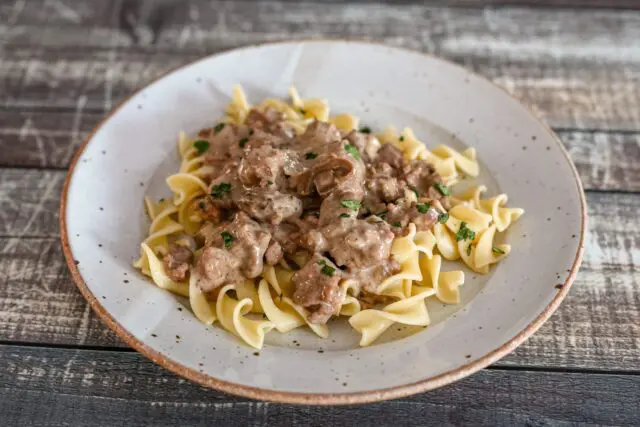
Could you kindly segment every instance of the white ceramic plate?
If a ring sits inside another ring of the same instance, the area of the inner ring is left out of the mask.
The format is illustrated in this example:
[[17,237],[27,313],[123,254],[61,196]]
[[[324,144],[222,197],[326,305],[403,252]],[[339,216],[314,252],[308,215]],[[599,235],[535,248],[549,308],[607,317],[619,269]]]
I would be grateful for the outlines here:
[[[105,119],[75,156],[64,190],[61,211],[61,228],[64,251],[76,282],[99,316],[129,344],[165,367],[192,380],[227,392],[268,400],[324,404],[363,402],[392,398],[427,390],[455,381],[501,358],[521,343],[549,317],[566,294],[580,264],[586,217],[584,197],[575,169],[555,135],[505,92],[466,70],[433,57],[379,45],[338,41],[277,43],[244,48],[202,59],[167,75],[133,95]],[[222,115],[233,85],[240,82],[254,103],[266,97],[284,97],[293,83],[303,96],[328,98],[333,112],[351,112],[361,117],[361,122],[378,129],[390,124],[411,127],[428,146],[445,143],[461,148],[467,145],[475,146],[483,169],[479,180],[488,186],[490,193],[507,192],[511,206],[524,208],[527,213],[510,228],[507,238],[514,251],[486,277],[468,271],[460,306],[430,305],[433,325],[410,336],[406,328],[391,328],[377,345],[359,349],[357,333],[344,323],[331,323],[329,339],[321,340],[302,328],[285,335],[271,333],[259,354],[218,326],[206,327],[194,318],[185,302],[155,286],[131,267],[147,229],[142,200],[144,196],[169,196],[164,179],[177,169],[176,138],[180,129],[192,133],[215,122]]]

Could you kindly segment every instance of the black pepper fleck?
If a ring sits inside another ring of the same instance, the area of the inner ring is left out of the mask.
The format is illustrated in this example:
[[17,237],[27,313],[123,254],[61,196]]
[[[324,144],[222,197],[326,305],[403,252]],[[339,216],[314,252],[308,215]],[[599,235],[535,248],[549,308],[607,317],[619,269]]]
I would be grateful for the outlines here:
[[256,356],[260,356],[260,353],[258,352],[254,352],[253,355]]
[[471,358],[471,355],[469,354],[464,357],[466,358]]
[[129,283],[129,280],[123,280],[123,283]]
[[556,289],[560,289],[559,290],[563,288],[563,284],[557,284],[554,286]]
[[80,262],[78,260],[74,260],[74,264],[77,265],[79,265]]
[[157,337],[157,334],[153,333],[150,335],[155,338]]

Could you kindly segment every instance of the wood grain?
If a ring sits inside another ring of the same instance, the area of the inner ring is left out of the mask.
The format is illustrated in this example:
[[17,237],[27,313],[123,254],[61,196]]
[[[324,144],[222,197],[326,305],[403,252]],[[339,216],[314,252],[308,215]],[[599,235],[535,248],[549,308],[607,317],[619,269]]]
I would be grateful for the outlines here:
[[6,108],[63,108],[73,112],[81,108],[94,111],[108,111],[116,102],[159,75],[203,55],[238,46],[266,41],[323,37],[365,39],[429,52],[467,66],[499,84],[542,115],[554,126],[564,128],[623,130],[640,130],[640,87],[637,64],[640,59],[640,14],[608,10],[592,11],[508,7],[502,8],[453,8],[412,4],[324,4],[274,1],[260,2],[234,1],[150,2],[104,2],[95,8],[80,0],[66,0],[51,2],[16,2],[21,8],[6,2],[0,11],[9,17],[9,25],[0,23],[0,33],[3,37],[3,61],[0,67],[0,105]]
[[491,369],[482,371],[455,384],[427,393],[394,401],[366,405],[331,407],[296,406],[253,401],[228,395],[190,383],[160,368],[136,353],[119,353],[99,351],[33,348],[0,346],[0,365],[7,367],[0,372],[0,412],[7,425],[23,425],[44,420],[48,426],[77,425],[113,426],[118,425],[285,425],[289,426],[452,425],[567,425],[575,423],[590,423],[604,425],[632,425],[640,422],[640,415],[634,410],[640,390],[640,376],[626,375],[517,371]]
[[[518,366],[574,367],[594,369],[635,370],[640,364],[640,262],[636,248],[640,246],[640,224],[637,220],[637,212],[640,208],[640,195],[619,193],[589,193],[588,200],[590,221],[586,252],[582,269],[568,298],[548,323],[514,354],[502,360],[499,364]],[[17,212],[11,203],[1,205],[0,210],[9,220],[2,221],[4,238],[0,238],[0,341],[11,341],[77,345],[106,346],[121,345],[120,340],[105,328],[91,312],[72,282],[63,259],[57,238],[56,219],[51,209],[39,210],[37,200],[42,199],[44,205],[54,202],[56,196],[41,196],[48,188],[33,185],[28,192],[24,188],[8,197],[0,192],[1,201],[21,197],[30,192],[32,198],[15,205],[23,208]],[[56,182],[64,173],[55,171],[4,170],[3,182],[9,182],[8,176],[12,175],[14,183],[33,180],[32,176],[39,176],[38,182]]]
[[[67,167],[76,149],[103,117],[102,113],[84,113],[80,112],[64,113],[53,111],[35,111],[31,112],[8,110],[0,111],[0,167],[59,168]],[[558,134],[564,143],[579,171],[585,189],[628,191],[640,191],[640,146],[640,133],[565,131],[560,130]]]

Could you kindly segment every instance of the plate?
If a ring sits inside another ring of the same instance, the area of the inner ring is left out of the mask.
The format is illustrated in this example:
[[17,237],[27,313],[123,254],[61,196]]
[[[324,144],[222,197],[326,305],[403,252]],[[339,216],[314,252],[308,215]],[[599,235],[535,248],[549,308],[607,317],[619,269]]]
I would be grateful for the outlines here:
[[[339,41],[304,41],[251,46],[207,57],[162,77],[124,101],[94,131],[74,157],[63,191],[60,219],[63,249],[76,284],[103,321],[131,346],[169,370],[201,384],[235,394],[272,401],[319,404],[358,403],[400,397],[446,385],[487,366],[512,351],[543,324],[565,297],[578,269],[582,254],[586,216],[584,195],[575,169],[556,135],[503,90],[463,68],[431,56],[374,44]],[[526,214],[510,228],[506,240],[513,246],[510,256],[484,277],[467,270],[460,306],[429,305],[433,325],[418,331],[393,326],[375,346],[358,348],[358,334],[340,321],[330,325],[331,337],[323,340],[302,329],[286,334],[269,333],[265,347],[258,353],[218,326],[207,327],[195,319],[185,301],[156,287],[131,266],[148,227],[142,201],[144,196],[169,196],[164,180],[177,169],[176,139],[180,130],[192,133],[217,121],[229,101],[233,84],[241,83],[253,103],[268,97],[285,97],[292,83],[304,97],[327,98],[334,112],[351,112],[372,128],[409,126],[428,147],[444,142],[456,148],[476,147],[482,170],[479,180],[489,188],[489,194],[508,193],[511,205],[525,209]]]

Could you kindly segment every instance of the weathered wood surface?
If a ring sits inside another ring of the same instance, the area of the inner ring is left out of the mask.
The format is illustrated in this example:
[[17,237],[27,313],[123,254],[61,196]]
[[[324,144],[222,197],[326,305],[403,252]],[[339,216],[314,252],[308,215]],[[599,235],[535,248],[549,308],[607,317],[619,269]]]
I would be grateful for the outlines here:
[[[430,5],[411,0],[321,1],[119,0],[96,2],[77,0],[0,0],[0,344],[0,425],[155,425],[176,424],[377,425],[472,424],[476,425],[575,424],[639,425],[640,371],[640,205],[640,17],[640,12],[606,9],[518,7],[493,7],[505,4],[553,4],[640,8],[640,2],[632,0],[443,0]],[[205,389],[173,375],[131,350],[98,320],[72,282],[62,255],[57,227],[59,196],[65,170],[75,149],[110,108],[126,96],[163,73],[201,56],[238,46],[266,41],[311,38],[346,38],[371,40],[432,53],[454,61],[491,79],[531,107],[555,128],[574,160],[587,190],[590,220],[584,264],[569,296],[553,317],[525,344],[489,369],[444,389],[410,398],[366,406],[318,408],[254,402]]]
[[[640,224],[637,220],[637,213],[640,208],[640,194],[610,193],[588,193],[589,216],[589,232],[584,263],[573,291],[557,313],[542,329],[514,354],[500,363],[518,366],[576,367],[594,369],[635,370],[640,364],[640,272],[637,248],[640,244]],[[57,238],[57,203],[64,172],[17,169],[0,169],[0,236],[0,294],[0,341],[11,341],[100,346],[120,345],[120,341],[102,325],[90,310],[70,279]]]
[[[7,166],[37,168],[66,168],[76,149],[103,117],[102,113],[85,113],[81,111],[65,113],[50,111],[27,112],[11,110],[0,111],[0,167]],[[640,191],[640,133],[578,131],[560,130],[558,134],[564,143],[579,171],[585,189],[627,191]]]
[[[103,112],[134,90],[167,71],[203,55],[242,45],[274,40],[330,37],[372,40],[433,53],[464,65],[493,80],[544,116],[551,125],[562,128],[622,130],[640,130],[640,85],[637,65],[640,60],[640,14],[622,11],[525,8],[453,8],[415,4],[326,4],[273,1],[260,2],[244,1],[138,2],[130,1],[89,3],[81,0],[19,1],[0,4],[0,16],[7,16],[7,21],[0,21],[3,60],[0,69],[0,106],[7,108],[62,108],[72,111],[80,109]],[[33,31],[44,25],[44,31]]]
[[41,424],[45,419],[48,426],[71,425],[113,426],[118,425],[255,425],[322,426],[419,425],[566,425],[578,423],[605,425],[637,425],[640,421],[640,413],[635,410],[640,389],[640,376],[624,375],[523,371],[495,369],[485,370],[450,386],[431,392],[389,402],[355,406],[329,407],[296,406],[260,402],[229,396],[213,390],[205,389],[171,374],[135,353],[121,353],[85,350],[28,348],[16,346],[0,346],[0,365],[7,367],[0,371],[0,413],[7,425]]

